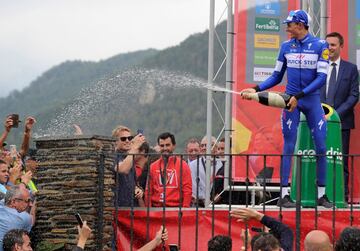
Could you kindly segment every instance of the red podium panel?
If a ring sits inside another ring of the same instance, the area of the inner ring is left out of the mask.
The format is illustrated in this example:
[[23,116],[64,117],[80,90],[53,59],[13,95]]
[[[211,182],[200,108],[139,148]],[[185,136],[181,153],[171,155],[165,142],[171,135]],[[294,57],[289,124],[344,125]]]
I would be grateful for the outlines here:
[[[197,235],[198,250],[203,251],[207,250],[207,243],[212,235],[212,226],[214,226],[214,235],[228,235],[229,211],[226,209],[218,209],[214,211],[206,209],[199,209],[197,216],[195,209],[187,209],[182,211],[182,218],[180,221],[181,250],[186,251],[190,251],[195,250],[196,240]],[[118,250],[126,251],[130,250],[131,236],[131,229],[133,229],[133,250],[136,250],[146,243],[146,230],[147,222],[149,223],[149,236],[151,240],[162,224],[163,220],[163,213],[161,209],[155,211],[151,211],[147,220],[147,210],[142,210],[134,211],[134,216],[132,224],[130,210],[118,210],[117,244]],[[165,213],[165,225],[169,233],[169,237],[168,244],[178,244],[179,234],[179,213],[178,209],[167,209]],[[301,214],[301,243],[303,243],[304,238],[307,233],[315,228],[315,211],[313,210],[303,210]],[[326,210],[322,211],[318,210],[318,229],[326,231],[332,239],[332,210]],[[336,222],[335,227],[336,239],[344,228],[350,225],[350,210],[337,210],[335,213]],[[243,243],[240,237],[241,229],[245,229],[244,223],[232,219],[230,220],[231,228],[231,235],[233,242],[233,247],[240,249]],[[292,228],[295,236],[296,215],[294,210],[287,210],[282,212],[283,218],[283,222]],[[360,211],[356,209],[353,213],[354,220],[353,225],[360,225]],[[266,215],[277,218],[279,213],[278,209],[266,211]],[[250,221],[249,226],[261,226],[258,222]],[[198,232],[196,232],[196,222],[198,222]],[[257,234],[252,232],[252,235]]]

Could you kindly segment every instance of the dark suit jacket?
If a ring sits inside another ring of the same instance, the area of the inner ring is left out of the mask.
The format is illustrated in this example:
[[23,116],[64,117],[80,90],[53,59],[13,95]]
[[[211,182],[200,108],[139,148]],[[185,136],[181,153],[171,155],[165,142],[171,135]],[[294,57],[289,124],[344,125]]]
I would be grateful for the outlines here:
[[293,241],[294,235],[293,237],[293,232],[290,227],[289,227],[283,223],[271,217],[264,215],[260,222],[267,227],[271,229],[271,233],[277,238],[279,239],[281,248],[285,251],[292,251],[293,249]]
[[[359,76],[357,66],[347,61],[341,60],[338,73],[336,85],[335,87],[336,93],[334,101],[334,107],[340,117],[342,125],[342,129],[352,129],[355,127],[354,118],[354,107],[357,103],[359,98]],[[320,94],[321,102],[326,103],[326,84],[321,89]]]

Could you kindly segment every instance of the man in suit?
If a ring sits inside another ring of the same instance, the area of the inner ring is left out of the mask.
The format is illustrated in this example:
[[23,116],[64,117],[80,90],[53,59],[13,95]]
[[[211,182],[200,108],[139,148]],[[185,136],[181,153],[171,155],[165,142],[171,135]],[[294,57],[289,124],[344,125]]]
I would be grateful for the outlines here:
[[328,104],[334,108],[340,116],[342,128],[342,145],[343,147],[342,152],[344,155],[344,174],[345,196],[347,200],[349,193],[348,182],[349,177],[348,162],[348,158],[346,155],[349,154],[350,134],[350,130],[355,127],[354,118],[354,107],[358,101],[359,97],[359,76],[357,66],[340,58],[340,53],[344,44],[344,40],[341,34],[333,32],[326,35],[326,40],[329,45],[329,58],[330,60],[326,86],[323,86],[320,93],[321,101]]

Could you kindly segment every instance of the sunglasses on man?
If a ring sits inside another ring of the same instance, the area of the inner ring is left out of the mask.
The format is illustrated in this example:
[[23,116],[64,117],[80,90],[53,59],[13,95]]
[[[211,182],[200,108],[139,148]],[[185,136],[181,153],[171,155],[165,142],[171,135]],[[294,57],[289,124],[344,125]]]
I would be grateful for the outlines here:
[[133,136],[130,136],[126,137],[119,137],[120,141],[125,142],[126,140],[130,141],[135,137]]

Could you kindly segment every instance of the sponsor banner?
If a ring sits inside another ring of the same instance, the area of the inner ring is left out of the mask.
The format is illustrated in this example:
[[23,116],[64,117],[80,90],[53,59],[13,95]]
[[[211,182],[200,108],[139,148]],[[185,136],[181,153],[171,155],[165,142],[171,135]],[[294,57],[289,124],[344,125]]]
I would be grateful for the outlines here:
[[[343,159],[342,155],[342,151],[339,147],[335,148],[331,146],[330,147],[326,152],[327,162],[329,164],[333,164],[334,159],[334,157],[337,164],[341,164]],[[315,164],[316,162],[316,153],[315,149],[298,149],[297,152],[298,155],[303,155],[301,160],[304,162],[311,162],[312,159]]]
[[356,45],[360,45],[360,24],[357,24],[356,27]]
[[[257,64],[259,60],[266,60],[257,54],[256,50],[267,50],[261,48],[269,48],[277,51],[281,42],[288,39],[281,22],[287,17],[289,11],[301,8],[300,1],[296,0],[281,1],[235,0],[234,17],[234,30],[236,34],[234,40],[234,90],[237,91],[254,86],[257,82],[253,81],[256,73],[256,79],[263,79],[259,76],[267,74],[258,70],[254,71],[254,67],[271,67],[266,64]],[[247,174],[252,183],[258,177],[263,177],[264,166],[272,170],[272,182],[279,182],[281,156],[283,145],[283,141],[280,123],[281,110],[276,108],[262,106],[241,98],[235,95],[232,102],[233,120],[233,145],[232,152],[239,154],[273,154],[266,158],[253,156],[249,159],[240,156],[233,158],[233,176],[238,181],[245,181]],[[341,55],[344,59],[357,64],[358,70],[360,70],[360,29],[360,0],[348,1],[328,0],[327,16],[332,17],[328,21],[328,31],[340,31],[345,40],[344,46]],[[280,26],[280,32],[259,30],[263,27],[256,28],[256,17],[269,18],[279,18]],[[360,141],[354,139],[360,138],[360,127],[352,130],[352,139],[350,143],[350,154],[358,154],[360,150]],[[360,202],[360,179],[354,179],[354,201]],[[279,35],[279,45],[275,46],[276,40],[271,41],[268,37],[257,37],[261,35]],[[360,169],[354,168],[353,173],[350,169],[350,177],[360,177]],[[279,84],[271,90],[284,92],[286,86]],[[360,158],[355,158],[353,166],[360,166]],[[360,114],[360,105],[356,105],[354,114]],[[355,124],[360,124],[360,116],[355,116]],[[276,8],[277,3],[281,5],[278,17]],[[313,48],[304,48],[309,51]],[[322,70],[326,69],[320,65]],[[326,52],[323,56],[327,57]],[[255,2],[257,6],[253,7]]]
[[258,67],[254,67],[253,77],[254,81],[259,82],[261,82],[267,79],[271,75],[274,70],[273,68],[266,68]]
[[255,20],[255,29],[256,31],[273,32],[279,32],[280,30],[280,22],[279,18],[270,18],[256,17]]
[[274,66],[276,62],[278,54],[278,52],[276,51],[269,51],[259,50],[255,50],[254,53],[254,64],[259,65],[269,65]]
[[280,40],[280,36],[278,35],[259,34],[254,34],[254,42],[255,48],[266,48],[277,49],[279,48]]
[[280,14],[280,3],[276,0],[256,0],[256,14],[269,15],[274,15],[279,16]]

